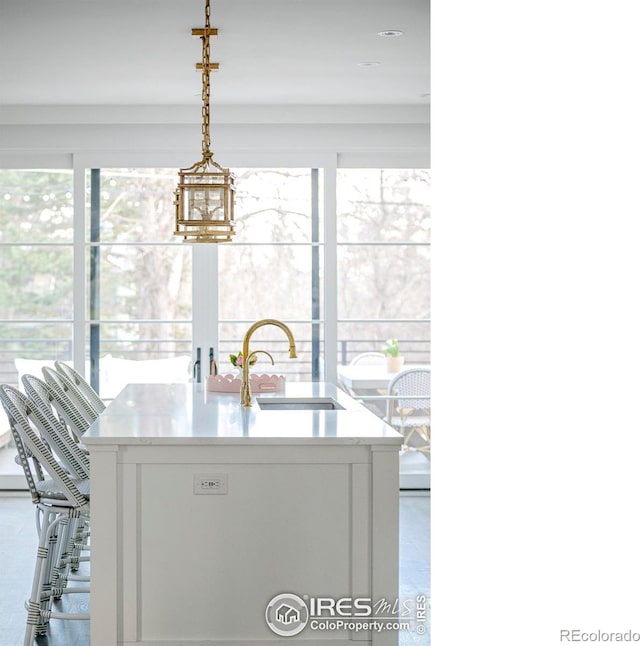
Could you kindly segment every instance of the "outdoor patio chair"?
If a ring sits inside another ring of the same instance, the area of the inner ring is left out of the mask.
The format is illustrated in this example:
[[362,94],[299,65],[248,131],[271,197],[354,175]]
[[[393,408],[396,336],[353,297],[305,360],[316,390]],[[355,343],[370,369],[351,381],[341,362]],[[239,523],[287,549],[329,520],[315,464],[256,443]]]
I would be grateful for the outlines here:
[[[386,357],[380,352],[365,352],[354,356],[349,365],[352,366],[380,366],[386,364]],[[363,404],[377,416],[381,418],[384,414],[383,402],[367,401],[363,401]],[[352,388],[343,385],[344,390],[352,396],[357,399],[364,393],[357,392]],[[374,394],[381,395],[385,394],[386,391],[378,389]],[[365,392],[364,395],[369,394]]]
[[[430,392],[431,370],[423,368],[409,368],[397,374],[390,382],[388,389],[389,400],[386,421],[404,436],[403,451],[413,450],[428,453],[430,449],[430,417],[431,401]],[[412,446],[412,442],[417,442],[417,446]]]
[[355,356],[351,361],[349,365],[382,365],[386,363],[386,359],[385,355],[379,352],[365,352]]

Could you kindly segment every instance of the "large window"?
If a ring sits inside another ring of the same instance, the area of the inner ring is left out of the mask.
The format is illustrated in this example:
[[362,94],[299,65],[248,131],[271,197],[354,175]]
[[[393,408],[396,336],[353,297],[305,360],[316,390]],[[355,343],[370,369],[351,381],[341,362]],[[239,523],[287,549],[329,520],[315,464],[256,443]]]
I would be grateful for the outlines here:
[[[73,189],[71,172],[58,170],[0,170],[0,314],[0,382],[19,386],[21,374],[39,361],[71,360],[72,340],[72,324],[74,313],[72,293],[73,265]],[[17,474],[21,472],[13,460],[15,452],[4,413],[0,413],[0,474]]]
[[[429,170],[332,169],[329,183],[323,168],[237,168],[236,237],[230,245],[186,245],[174,234],[173,194],[178,172],[173,168],[86,168],[71,170],[0,170],[0,370],[3,383],[18,384],[20,367],[38,374],[42,361],[74,360],[104,398],[113,398],[128,381],[187,381],[193,374],[194,346],[202,346],[203,376],[207,374],[208,347],[214,347],[220,372],[230,372],[229,354],[239,351],[245,331],[256,319],[275,318],[287,323],[296,338],[299,360],[289,361],[287,338],[277,327],[260,328],[252,339],[252,349],[265,349],[275,357],[277,370],[292,380],[333,379],[336,364],[345,364],[361,352],[378,351],[386,338],[397,338],[407,364],[430,362],[429,249]],[[86,197],[85,209],[74,207],[73,195]],[[0,437],[8,441],[6,425],[1,424]],[[336,202],[325,187],[335,185]],[[257,369],[272,370],[262,359]],[[74,186],[73,178],[84,178],[81,186]],[[0,462],[0,472],[12,468]]]
[[[236,236],[232,245],[207,246],[198,250],[212,256],[217,276],[192,273],[192,247],[174,235],[173,193],[177,174],[173,169],[94,169],[88,173],[87,237],[88,253],[88,314],[87,355],[93,368],[92,381],[104,396],[113,396],[131,374],[124,360],[144,361],[151,371],[164,365],[150,361],[191,354],[191,322],[201,308],[213,307],[219,327],[209,338],[218,338],[216,353],[220,371],[230,371],[229,355],[239,351],[244,333],[251,323],[262,318],[278,318],[290,326],[297,341],[299,361],[287,362],[288,341],[281,330],[267,327],[256,332],[255,344],[263,343],[277,362],[277,370],[295,379],[318,378],[319,346],[313,341],[320,338],[319,260],[320,215],[318,205],[319,172],[311,169],[237,169]],[[178,364],[173,379],[187,378],[184,364]],[[121,378],[113,377],[115,368],[121,368]],[[209,347],[201,348],[205,359]]]
[[337,184],[338,282],[338,361],[346,364],[356,355],[363,352],[379,351],[387,338],[398,339],[401,353],[408,363],[430,363],[430,172],[426,170],[348,170],[338,170]]
[[[338,315],[338,363],[347,364],[357,355],[368,352],[380,352],[386,339],[397,339],[400,353],[407,367],[430,364],[430,173],[426,170],[345,170],[337,171],[337,266],[339,290],[337,307]],[[401,454],[401,483],[403,487],[428,487],[429,461],[427,453],[423,451],[425,442],[421,435],[415,434],[408,439],[409,449]],[[391,401],[384,398],[386,388],[356,392],[367,407],[379,416],[386,416]]]
[[174,212],[172,193],[175,187],[176,173],[171,169],[95,169],[87,172],[88,198],[86,223],[87,267],[87,356],[91,370],[91,382],[104,398],[114,397],[133,375],[136,380],[165,380],[186,381],[189,377],[188,366],[191,355],[192,303],[192,258],[190,246],[182,245],[173,234]]
[[70,172],[42,170],[0,170],[0,302],[0,371],[3,383],[17,384],[16,358],[71,359],[71,348],[73,310],[72,287],[73,265],[73,225],[72,176]]
[[[240,169],[236,170],[238,190],[236,204],[237,234],[233,244],[219,246],[218,291],[218,307],[220,323],[220,368],[229,368],[228,355],[240,349],[244,333],[252,322],[265,318],[279,319],[290,327],[296,340],[298,361],[288,361],[288,342],[282,331],[271,326],[256,331],[252,346],[267,349],[275,358],[278,371],[298,380],[318,379],[320,375],[321,309],[321,256],[321,211],[319,204],[321,173],[313,169],[290,169]],[[270,367],[267,362],[263,368],[268,372]]]

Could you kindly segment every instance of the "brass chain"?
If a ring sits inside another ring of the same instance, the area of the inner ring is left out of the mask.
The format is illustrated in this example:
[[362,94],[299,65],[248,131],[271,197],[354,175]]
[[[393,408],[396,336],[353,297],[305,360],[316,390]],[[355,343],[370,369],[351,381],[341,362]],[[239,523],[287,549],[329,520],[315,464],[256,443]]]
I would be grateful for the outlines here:
[[213,156],[210,150],[210,49],[209,41],[210,17],[210,0],[205,0],[205,32],[202,38],[202,99],[203,103],[202,110],[202,146],[203,158],[207,159]]

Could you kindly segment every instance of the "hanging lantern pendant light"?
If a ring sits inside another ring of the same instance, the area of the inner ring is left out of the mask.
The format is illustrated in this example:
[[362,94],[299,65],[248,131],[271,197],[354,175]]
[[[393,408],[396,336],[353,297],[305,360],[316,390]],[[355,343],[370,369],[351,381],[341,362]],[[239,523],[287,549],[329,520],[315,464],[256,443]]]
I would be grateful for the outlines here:
[[217,34],[217,29],[210,28],[210,0],[205,0],[205,29],[193,29],[191,34],[200,36],[202,40],[202,63],[196,64],[196,69],[202,69],[202,160],[188,168],[179,170],[179,181],[175,192],[176,222],[174,234],[182,236],[185,242],[205,242],[212,243],[229,242],[235,233],[234,212],[235,177],[229,170],[223,168],[213,160],[213,154],[210,149],[210,71],[219,68],[218,63],[210,63],[210,54],[209,39]]

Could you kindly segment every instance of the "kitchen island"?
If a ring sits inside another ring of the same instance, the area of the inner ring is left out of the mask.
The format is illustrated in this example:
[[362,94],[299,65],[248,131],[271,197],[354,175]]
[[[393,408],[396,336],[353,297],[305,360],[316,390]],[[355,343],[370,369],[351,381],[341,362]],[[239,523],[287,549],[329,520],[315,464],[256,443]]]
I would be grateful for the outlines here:
[[[82,437],[91,454],[91,645],[202,646],[207,643],[252,646],[292,643],[288,633],[277,634],[267,622],[269,601],[282,594],[295,595],[308,603],[319,598],[341,599],[362,599],[396,601],[398,592],[398,454],[402,436],[330,383],[287,383],[285,393],[259,395],[251,407],[241,407],[238,394],[208,393],[200,384],[131,384],[124,389]],[[293,638],[311,646],[354,643],[390,646],[397,643],[397,630],[314,629],[310,622]],[[291,617],[280,617],[286,625]]]

